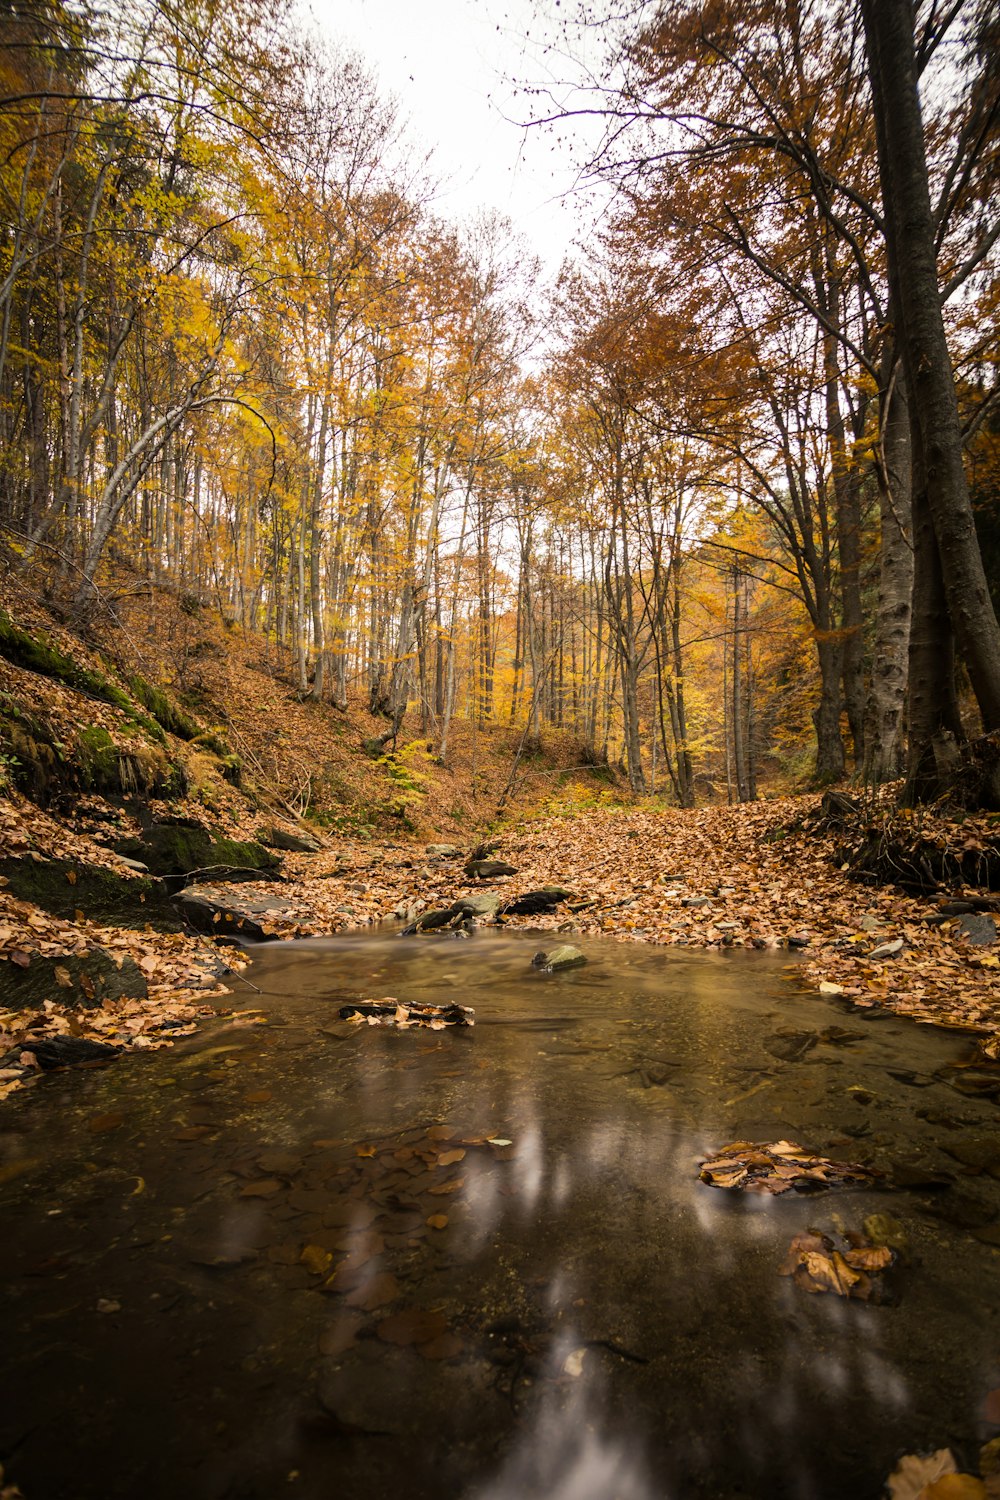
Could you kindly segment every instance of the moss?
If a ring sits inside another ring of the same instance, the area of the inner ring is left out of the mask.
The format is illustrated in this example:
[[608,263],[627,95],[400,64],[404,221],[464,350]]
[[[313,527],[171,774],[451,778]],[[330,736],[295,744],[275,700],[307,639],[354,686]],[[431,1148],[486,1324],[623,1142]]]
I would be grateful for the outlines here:
[[128,695],[106,677],[79,664],[44,638],[30,635],[18,628],[7,613],[0,608],[0,654],[15,664],[53,679],[115,707],[155,737],[163,738],[156,722],[144,714],[138,713]]
[[187,875],[197,870],[218,868],[247,869],[264,872],[276,868],[280,862],[277,857],[258,843],[243,842],[215,837],[207,828],[197,825],[155,824],[147,831],[143,839],[129,840],[117,845],[119,852],[143,861],[154,874],[169,876]]
[[78,738],[77,755],[83,786],[89,789],[105,790],[120,789],[118,749],[110,733],[101,726],[92,726],[81,730]]
[[161,728],[186,741],[196,740],[203,731],[201,726],[181,709],[176,706],[161,689],[151,684],[138,674],[130,678],[130,688],[137,699],[149,712]]
[[81,865],[69,860],[39,860],[9,857],[0,861],[0,874],[6,879],[8,890],[20,900],[28,901],[61,918],[72,920],[77,910],[104,924],[140,928],[148,923],[159,930],[175,931],[182,926],[178,914],[157,885],[147,877],[124,877],[103,868]]

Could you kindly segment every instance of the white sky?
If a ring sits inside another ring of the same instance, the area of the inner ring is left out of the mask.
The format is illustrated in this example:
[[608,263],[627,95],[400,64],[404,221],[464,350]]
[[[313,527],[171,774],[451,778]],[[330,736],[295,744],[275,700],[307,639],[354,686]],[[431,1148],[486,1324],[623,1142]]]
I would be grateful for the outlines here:
[[434,152],[433,167],[443,183],[435,210],[452,221],[469,218],[483,208],[494,209],[509,217],[552,273],[591,219],[572,190],[576,177],[571,151],[543,127],[524,131],[515,122],[528,116],[529,102],[519,98],[510,78],[538,80],[546,68],[539,43],[550,28],[535,16],[533,0],[309,0],[308,10],[322,33],[361,53],[387,93],[395,96],[413,142]]

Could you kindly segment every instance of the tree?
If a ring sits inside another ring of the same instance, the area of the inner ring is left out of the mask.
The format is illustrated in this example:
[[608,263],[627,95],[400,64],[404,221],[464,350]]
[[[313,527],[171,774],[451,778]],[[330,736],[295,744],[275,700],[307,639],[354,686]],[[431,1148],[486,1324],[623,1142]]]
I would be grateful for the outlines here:
[[[939,663],[948,661],[947,634],[935,596],[940,587],[951,627],[968,671],[986,731],[1000,729],[1000,632],[984,572],[965,475],[962,437],[953,371],[942,317],[934,217],[932,212],[920,101],[912,6],[908,0],[861,0],[877,129],[889,272],[900,330],[909,397],[917,479],[915,486],[915,538],[917,558],[915,611],[923,622],[915,644],[917,676],[913,679],[907,790],[911,798],[934,796],[946,789],[955,759],[949,745],[958,726],[947,694],[942,702],[932,656],[935,643]],[[939,619],[937,643],[927,640],[926,626]]]

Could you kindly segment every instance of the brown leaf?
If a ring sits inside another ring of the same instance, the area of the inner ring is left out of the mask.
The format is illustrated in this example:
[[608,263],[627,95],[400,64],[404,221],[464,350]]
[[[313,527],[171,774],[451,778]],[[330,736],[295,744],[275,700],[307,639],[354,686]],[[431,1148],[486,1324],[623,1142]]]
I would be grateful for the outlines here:
[[443,1195],[450,1194],[462,1188],[465,1181],[464,1177],[460,1177],[431,1187],[428,1190],[431,1195]]
[[461,1338],[451,1331],[446,1331],[438,1337],[418,1346],[418,1351],[424,1359],[438,1361],[456,1358],[464,1352],[465,1346]]
[[429,1216],[425,1221],[428,1227],[437,1230],[443,1230],[449,1222],[447,1214],[437,1213]]
[[11,951],[9,957],[11,962],[18,967],[27,968],[31,962],[31,954],[22,948],[16,948]]
[[384,1272],[375,1276],[372,1280],[364,1282],[349,1293],[346,1299],[348,1305],[370,1312],[374,1311],[396,1300],[399,1295],[399,1285],[392,1273]]
[[311,1274],[320,1276],[326,1273],[333,1261],[333,1256],[330,1251],[316,1244],[307,1244],[303,1248],[299,1257],[299,1261]]
[[120,1127],[125,1117],[123,1113],[118,1111],[113,1111],[92,1117],[88,1123],[88,1130],[94,1134],[106,1133]]
[[247,1197],[270,1198],[283,1189],[284,1183],[276,1178],[266,1178],[244,1184],[240,1190],[240,1196]]
[[365,1320],[357,1314],[342,1311],[337,1317],[319,1336],[318,1345],[320,1353],[330,1357],[338,1357],[356,1344],[358,1332],[364,1327]]
[[438,1158],[436,1163],[438,1167],[445,1167],[458,1162],[464,1159],[466,1152],[464,1148],[459,1148],[444,1152]]
[[375,1331],[381,1341],[402,1346],[426,1343],[441,1336],[447,1329],[447,1321],[441,1311],[410,1308],[402,1310],[379,1323]]

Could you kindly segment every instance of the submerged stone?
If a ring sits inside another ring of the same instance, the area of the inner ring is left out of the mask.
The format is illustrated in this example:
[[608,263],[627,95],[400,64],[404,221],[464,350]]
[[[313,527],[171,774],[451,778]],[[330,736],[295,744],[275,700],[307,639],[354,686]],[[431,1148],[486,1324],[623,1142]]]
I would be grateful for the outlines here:
[[542,950],[536,953],[532,961],[533,966],[549,972],[555,972],[586,964],[587,960],[582,951],[573,945],[563,944],[546,952]]

